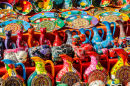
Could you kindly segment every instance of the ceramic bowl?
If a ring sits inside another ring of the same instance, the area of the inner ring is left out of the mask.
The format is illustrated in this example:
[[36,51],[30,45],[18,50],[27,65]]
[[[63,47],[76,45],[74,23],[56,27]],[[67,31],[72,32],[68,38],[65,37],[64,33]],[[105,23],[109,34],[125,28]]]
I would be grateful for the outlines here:
[[98,7],[105,7],[109,5],[111,0],[92,0],[93,2],[93,6]]

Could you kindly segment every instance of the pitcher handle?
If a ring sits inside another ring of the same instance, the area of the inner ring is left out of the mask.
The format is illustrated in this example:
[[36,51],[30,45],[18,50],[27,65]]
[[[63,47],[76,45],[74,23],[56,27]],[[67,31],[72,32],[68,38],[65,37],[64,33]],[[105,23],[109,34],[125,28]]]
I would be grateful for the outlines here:
[[63,42],[65,42],[65,34],[66,36],[65,32],[61,31],[58,33],[62,33],[64,35]]
[[106,54],[102,54],[104,55],[101,55],[100,59],[105,58],[107,61],[107,74],[109,74],[110,68],[110,64],[108,56]]
[[53,79],[55,75],[55,71],[53,62],[51,60],[47,60],[46,59],[45,64],[49,63],[51,65],[52,73]]
[[25,67],[23,63],[16,63],[15,66],[16,67],[19,65],[21,65],[23,69],[23,79],[26,80],[26,71]]
[[103,39],[104,34],[104,30],[102,28],[98,28],[98,32],[100,29],[102,31],[102,35],[101,38]]
[[85,29],[85,34],[87,30],[88,32],[89,30],[90,35],[89,33],[89,41],[91,37],[91,30],[89,29]]
[[73,58],[72,64],[73,62],[78,60],[78,61],[80,65],[80,69],[81,79],[82,77],[82,64],[81,60],[77,57],[75,58]]
[[79,33],[75,30],[73,30],[72,29],[71,34],[74,32],[75,32],[77,36],[78,34]]
[[115,22],[111,22],[110,25],[113,24],[114,26],[113,33],[113,37],[116,29],[116,23]]

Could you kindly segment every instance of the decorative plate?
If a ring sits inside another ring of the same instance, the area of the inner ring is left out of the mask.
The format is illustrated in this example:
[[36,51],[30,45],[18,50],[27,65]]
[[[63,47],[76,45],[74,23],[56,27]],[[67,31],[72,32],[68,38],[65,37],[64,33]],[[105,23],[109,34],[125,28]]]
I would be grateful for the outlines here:
[[105,7],[109,5],[111,0],[92,0],[93,2],[93,6],[98,7]]
[[33,8],[36,13],[39,12],[48,11],[52,10],[53,6],[53,4],[51,0],[44,0],[46,1],[42,0],[37,0],[37,1],[33,3]]
[[92,16],[95,16],[102,12],[109,11],[114,11],[119,12],[119,9],[117,9],[109,7],[103,7],[105,8],[99,7],[95,7],[91,9],[87,12],[87,13]]
[[31,86],[52,86],[52,82],[50,78],[48,78],[50,77],[44,74],[38,74],[40,75],[36,75],[32,80]]
[[0,79],[0,86],[5,86],[5,79],[4,81],[1,77]]
[[79,82],[80,82],[80,77],[78,76],[79,75],[73,72],[68,72],[64,74],[61,78],[61,79],[60,83],[64,83],[68,85],[68,86],[72,86],[74,83]]
[[19,14],[25,15],[31,12],[32,8],[32,4],[30,2],[26,1],[19,1],[13,5],[13,10],[17,12],[17,13],[21,13]]
[[97,18],[101,21],[100,22],[106,21],[111,22],[116,22],[116,20],[120,20],[127,21],[129,18],[126,14],[118,12],[106,11],[104,12],[103,12],[95,16]]
[[130,1],[128,0],[111,0],[112,5],[115,7],[121,7],[126,5],[130,3]]
[[11,15],[16,15],[17,13],[15,11],[7,9],[3,9],[1,10],[0,11],[0,18],[5,17]]
[[74,15],[85,14],[87,15],[87,12],[78,10],[73,10],[69,11],[66,11],[59,14],[59,17],[67,18]]
[[116,78],[119,79],[122,84],[125,85],[130,81],[130,66],[122,66],[121,69],[120,67],[116,73]]
[[33,16],[29,18],[31,22],[32,22],[40,18],[49,18],[47,17],[58,18],[59,16],[59,14],[54,12],[40,12],[42,13],[37,13],[33,15],[31,15]]
[[74,8],[82,10],[86,10],[90,8],[92,4],[92,0],[73,0],[73,2]]
[[83,28],[89,28],[95,26],[97,23],[98,25],[98,21],[99,22],[97,18],[94,17],[89,15],[85,15],[81,14],[82,15],[77,15],[71,16],[66,19],[66,23],[67,25],[65,26],[72,28],[78,29]]
[[64,21],[58,18],[40,18],[32,22],[32,27],[33,25],[35,27],[35,31],[40,32],[40,27],[44,28],[45,26],[47,31],[48,32],[52,32],[52,30],[57,30],[61,28],[65,25]]
[[120,9],[119,8],[119,12],[126,14],[130,17],[130,4],[129,4],[125,6]]
[[5,86],[23,86],[23,83],[20,79],[20,78],[12,76],[8,77],[5,79]]
[[12,10],[13,9],[12,5],[6,2],[0,2],[0,10],[5,9]]
[[27,22],[22,20],[11,20],[7,21],[0,23],[0,35],[5,36],[4,30],[5,32],[5,30],[9,31],[7,30],[12,30],[12,36],[13,36],[17,35],[17,30],[23,29],[23,33],[24,32],[28,30],[29,27],[30,29],[30,23]]
[[103,71],[97,69],[97,70],[92,71],[88,76],[88,81],[89,85],[92,81],[98,80],[102,80],[105,84],[107,81],[107,74]]

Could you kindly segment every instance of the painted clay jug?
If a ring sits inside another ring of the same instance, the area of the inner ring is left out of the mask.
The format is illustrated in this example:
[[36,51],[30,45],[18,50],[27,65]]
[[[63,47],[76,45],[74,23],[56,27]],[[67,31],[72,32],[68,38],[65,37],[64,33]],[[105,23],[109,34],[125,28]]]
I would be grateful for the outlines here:
[[[112,42],[112,45],[114,45],[114,44],[112,41],[114,40],[113,37],[116,29],[116,23],[115,22],[110,22],[110,23],[106,21],[104,21],[102,22],[106,26],[106,29],[107,29],[107,36],[106,36],[106,39],[102,42],[102,44],[105,49],[105,47],[109,47],[109,45],[111,45],[111,42]],[[111,24],[114,24],[113,34],[111,30]],[[112,47],[113,47],[113,46]]]
[[[75,58],[71,59],[73,58],[65,54],[60,54],[60,56],[63,60],[64,64],[63,62],[63,69],[60,70],[56,76],[56,84],[64,83],[68,85],[68,86],[72,86],[74,83],[79,82],[81,81],[81,77],[82,71],[81,61],[77,58]],[[73,67],[72,63],[74,60],[78,60],[80,63],[80,72],[79,72]]]
[[93,5],[96,7],[105,7],[109,5],[111,1],[112,0],[91,0],[93,1]]
[[5,47],[4,40],[1,36],[0,39],[0,60],[4,58],[2,58],[3,56],[4,51]]
[[[90,52],[86,52],[89,57],[91,58],[91,62],[90,65],[85,71],[83,75],[84,79],[84,83],[85,82],[89,84],[93,81],[96,80],[102,80],[105,84],[107,82],[109,71],[110,65],[109,64],[109,60],[107,55],[101,55],[101,56],[95,52],[91,51]],[[107,62],[107,70],[101,65],[100,60],[100,59],[104,58],[103,59],[105,58]]]
[[130,1],[128,0],[111,0],[112,5],[116,7],[121,7],[126,5],[130,3]]
[[67,33],[68,37],[67,38],[66,44],[68,44],[72,45],[72,33],[75,32],[77,36],[78,34],[78,32],[74,30],[73,31],[67,30],[64,32]]
[[122,20],[117,20],[116,22],[119,24],[120,28],[120,33],[118,41],[119,45],[121,45],[123,39],[127,38],[126,37],[123,24]]
[[[55,36],[55,39],[53,43],[53,46],[61,46],[65,40],[65,32],[61,31],[54,30],[53,32]],[[64,36],[63,41],[61,40],[59,35],[60,35],[61,32]]]
[[[95,42],[102,42],[103,41],[104,31],[102,28],[98,28],[98,29],[95,27],[92,28],[92,29],[94,33],[92,40],[91,41],[93,45]],[[102,30],[102,35],[101,38],[98,32],[100,30]]]
[[25,51],[23,47],[19,47],[21,48],[11,49],[5,49],[4,52],[4,56],[3,54],[4,58],[5,59],[9,59],[15,62],[16,63],[20,62],[21,63],[25,63],[27,61],[27,57],[28,53]]
[[[5,86],[26,86],[25,82],[24,82],[26,79],[26,72],[25,67],[23,63],[15,63],[11,60],[7,59],[3,59],[5,60],[1,60],[5,63],[5,68],[7,69],[7,73],[6,74],[2,76],[2,79],[6,80],[5,81]],[[18,65],[22,66],[23,70],[23,77],[21,77],[21,76],[17,74],[16,69],[17,66],[20,66]]]
[[22,38],[23,34],[23,30],[17,30],[17,34],[18,36],[17,37],[16,44],[18,48],[21,47],[22,47],[27,51],[28,50],[28,46],[27,42],[25,42]]
[[44,28],[40,28],[40,31],[41,33],[39,41],[40,45],[44,45],[47,44],[48,46],[52,46],[51,45],[50,39],[49,41],[46,37],[46,27]]
[[80,29],[79,30],[81,34],[86,34],[86,31],[89,31],[89,38],[87,38],[87,37],[86,35],[86,39],[83,43],[82,41],[82,44],[89,43],[90,43],[91,34],[91,30],[87,29],[83,30],[85,29],[82,28]]
[[15,49],[16,48],[16,44],[15,43],[11,41],[11,38],[12,30],[9,31],[5,30],[5,34],[6,36],[4,44],[5,42],[5,48],[8,49]]
[[48,60],[51,59],[51,47],[48,45],[39,45],[41,46],[32,47],[28,49],[28,55],[30,59],[30,62],[31,66],[34,66],[34,61],[30,58],[35,56],[39,57],[44,60]]
[[57,11],[61,11],[61,12],[72,9],[72,0],[53,0],[54,7]]
[[125,85],[129,82],[130,78],[129,74],[130,74],[129,70],[130,72],[130,64],[129,64],[127,59],[128,57],[128,53],[124,50],[119,48],[115,48],[117,49],[114,49],[114,52],[115,50],[118,55],[118,59],[117,63],[113,66],[110,73],[111,73],[111,78],[114,79],[119,79],[122,84]]
[[39,42],[35,39],[34,38],[34,28],[30,29],[28,29],[29,36],[27,42],[28,40],[28,46],[31,47],[38,46],[39,44]]
[[[51,60],[47,60],[45,61],[39,57],[31,57],[32,61],[33,59],[35,63],[35,70],[30,76],[28,79],[27,84],[27,86],[54,86],[54,77],[55,73],[54,66],[53,62]],[[47,63],[51,64],[52,71],[52,75],[46,71],[45,66],[47,64],[49,64]]]

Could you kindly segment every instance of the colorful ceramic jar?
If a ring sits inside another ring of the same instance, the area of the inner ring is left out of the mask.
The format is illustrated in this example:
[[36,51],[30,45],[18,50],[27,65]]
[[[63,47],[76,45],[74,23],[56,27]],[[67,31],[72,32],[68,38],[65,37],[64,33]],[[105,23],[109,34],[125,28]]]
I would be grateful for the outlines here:
[[[33,59],[35,63],[35,70],[29,77],[27,82],[27,86],[54,86],[54,79],[55,71],[53,62],[51,60],[47,60],[45,61],[39,57],[31,57],[32,61]],[[49,64],[47,63],[51,64],[51,69],[52,67],[51,72],[52,70],[52,75],[46,71],[45,66],[47,64]]]

